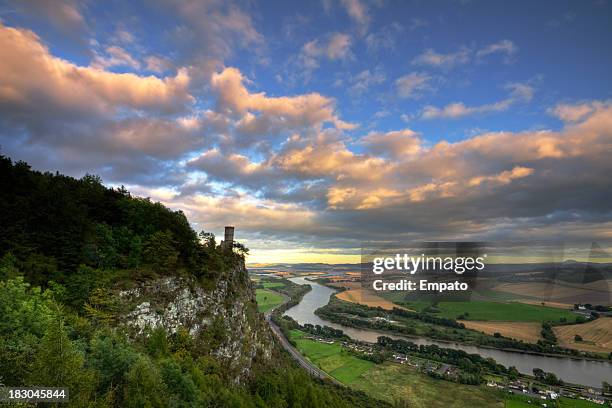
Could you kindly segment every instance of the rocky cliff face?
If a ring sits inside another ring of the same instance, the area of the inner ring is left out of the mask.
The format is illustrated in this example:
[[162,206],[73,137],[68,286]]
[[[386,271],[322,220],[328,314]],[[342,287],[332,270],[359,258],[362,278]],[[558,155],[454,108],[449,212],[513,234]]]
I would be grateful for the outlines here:
[[136,287],[118,292],[123,312],[119,322],[133,336],[146,335],[149,329],[164,327],[168,333],[174,333],[182,327],[189,332],[203,350],[219,359],[235,376],[237,383],[248,377],[254,358],[270,358],[273,340],[265,321],[257,312],[254,289],[244,265],[238,265],[221,274],[210,289],[203,288],[194,278],[165,277],[140,284]]

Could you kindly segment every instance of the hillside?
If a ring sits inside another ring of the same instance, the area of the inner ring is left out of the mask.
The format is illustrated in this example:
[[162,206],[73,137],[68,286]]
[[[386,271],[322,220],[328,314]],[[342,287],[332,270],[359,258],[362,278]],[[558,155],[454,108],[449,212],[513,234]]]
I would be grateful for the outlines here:
[[330,407],[381,406],[380,402],[349,390],[313,380],[293,363],[276,344],[261,314],[257,312],[254,289],[244,264],[245,248],[238,246],[235,251],[222,250],[212,234],[193,231],[184,215],[142,198],[133,197],[124,189],[108,189],[94,175],[76,179],[58,174],[35,172],[27,164],[0,157],[0,317],[0,383],[9,386],[61,386],[70,388],[70,406],[184,407],[191,406],[243,407]]

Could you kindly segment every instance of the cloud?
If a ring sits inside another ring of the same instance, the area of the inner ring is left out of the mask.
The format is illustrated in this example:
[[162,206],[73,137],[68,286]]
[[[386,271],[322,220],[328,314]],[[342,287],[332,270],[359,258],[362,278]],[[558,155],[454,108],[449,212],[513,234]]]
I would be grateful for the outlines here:
[[370,17],[368,13],[369,12],[367,6],[360,0],[340,0],[343,6],[351,19],[358,24],[361,34],[365,34],[367,32],[370,21]]
[[[609,209],[603,204],[611,197],[606,176],[612,169],[607,157],[612,145],[612,106],[605,103],[593,103],[596,108],[579,122],[573,122],[560,131],[538,131],[485,133],[456,143],[440,142],[430,147],[420,146],[419,154],[395,154],[394,165],[389,165],[380,179],[339,179],[329,186],[326,198],[330,216],[321,215],[321,220],[355,238],[361,236],[369,240],[384,239],[392,231],[397,238],[428,239],[469,239],[474,237],[495,239],[501,232],[504,239],[523,236],[525,229],[547,240],[557,227],[569,232],[569,222],[583,232],[571,236],[589,239],[605,236],[591,226],[609,219]],[[373,153],[376,145],[366,146],[367,151]],[[376,136],[373,141],[385,140],[383,136]]]
[[138,70],[141,66],[140,62],[138,61],[124,49],[118,46],[110,46],[105,49],[106,56],[96,54],[91,65],[94,68],[104,70],[113,67],[129,67]]
[[189,161],[187,166],[192,169],[197,169],[206,172],[207,176],[212,180],[235,184],[236,185],[251,188],[262,188],[264,185],[273,183],[274,175],[273,171],[267,163],[254,163],[247,157],[243,155],[234,153],[225,155],[219,150],[215,148],[204,152],[196,158]]
[[336,114],[334,101],[317,93],[286,97],[269,97],[264,92],[256,93],[250,93],[244,85],[247,81],[238,69],[229,67],[220,72],[213,74],[211,81],[212,88],[218,94],[217,105],[220,110],[241,117],[240,129],[248,133],[263,133],[272,129],[281,130],[318,126],[329,122],[339,129],[353,129],[355,125],[340,120]]
[[499,41],[495,43],[490,44],[481,49],[476,52],[476,57],[483,57],[489,55],[498,53],[500,54],[504,54],[508,57],[512,56],[518,52],[518,47],[510,40],[505,39]]
[[322,44],[317,40],[314,40],[306,43],[302,48],[302,54],[307,57],[316,59],[325,56],[331,60],[344,59],[350,56],[351,37],[349,35],[340,33],[334,33],[329,38],[327,42]]
[[579,121],[583,119],[588,115],[592,114],[596,109],[601,107],[601,103],[595,102],[597,103],[568,104],[559,104],[553,108],[549,109],[549,113],[555,116],[561,120],[565,122],[575,122]]
[[173,68],[173,64],[171,60],[167,58],[160,56],[154,55],[150,55],[145,58],[146,69],[153,72],[159,73],[163,73],[172,69]]
[[265,40],[263,36],[257,29],[250,15],[235,0],[224,1],[176,0],[161,0],[156,3],[162,6],[164,12],[178,16],[181,23],[171,31],[167,33],[167,37],[171,39],[178,63],[199,66],[205,68],[204,78],[209,76],[209,66],[215,62],[222,64],[223,60],[233,55],[239,50],[258,53],[265,45]]
[[368,34],[365,39],[367,50],[368,52],[372,53],[383,50],[391,50],[395,48],[396,42],[398,37],[404,30],[403,26],[395,21],[389,25],[382,27],[379,31]]
[[178,111],[195,101],[189,92],[190,77],[185,69],[180,69],[175,77],[158,78],[151,76],[145,77],[127,73],[123,74],[113,73],[91,67],[82,67],[51,55],[47,47],[42,44],[38,36],[29,30],[13,28],[0,25],[0,100],[4,104],[32,111],[40,111],[43,115],[46,110],[69,112],[100,112],[114,110],[120,107],[171,112]]
[[374,86],[379,85],[385,82],[386,77],[382,71],[378,69],[371,71],[368,69],[362,71],[349,79],[350,85],[349,91],[353,93],[358,95],[362,94]]
[[416,154],[421,151],[421,142],[419,134],[409,129],[405,129],[398,131],[392,131],[384,133],[380,132],[370,132],[361,139],[361,143],[373,154],[388,157],[405,159],[407,156]]
[[490,44],[479,49],[475,49],[471,47],[462,46],[456,51],[448,53],[441,53],[437,52],[433,49],[427,49],[421,54],[415,57],[412,61],[412,65],[427,66],[449,69],[461,65],[469,64],[475,58],[483,58],[489,55],[496,54],[501,54],[506,56],[505,62],[509,62],[511,57],[515,55],[518,51],[518,47],[510,40],[505,39],[494,43]]
[[415,72],[407,74],[397,79],[395,82],[398,94],[402,98],[419,98],[423,93],[432,89],[430,84],[432,77],[426,73]]
[[82,11],[83,3],[76,0],[20,0],[14,2],[16,9],[39,19],[48,21],[53,27],[65,35],[74,39],[81,43],[85,43],[87,33],[89,32],[89,28]]
[[471,55],[471,50],[466,47],[461,47],[458,51],[446,54],[437,53],[432,49],[428,49],[423,53],[419,55],[412,60],[412,65],[418,65],[442,67],[448,68],[456,65],[465,64],[470,61]]
[[286,145],[281,152],[272,159],[272,164],[277,168],[291,175],[303,178],[328,178],[336,180],[365,180],[380,179],[389,170],[389,166],[384,159],[363,154],[356,154],[349,150],[344,143],[322,132],[313,139],[306,139],[296,138]]
[[461,102],[451,103],[441,108],[430,105],[426,106],[422,111],[420,115],[420,119],[454,119],[477,114],[484,114],[494,112],[499,112],[508,110],[513,104],[524,102],[529,102],[533,98],[534,90],[531,86],[523,83],[511,83],[505,87],[511,91],[509,97],[494,103],[475,106],[467,106]]
[[332,33],[325,41],[315,40],[310,41],[303,45],[298,58],[298,66],[303,71],[308,79],[313,71],[320,67],[320,59],[326,58],[332,61],[341,60],[345,60],[352,57],[350,49],[352,42],[350,35],[339,33]]
[[500,173],[496,175],[490,176],[479,176],[471,178],[468,182],[468,186],[476,186],[480,185],[484,183],[489,183],[508,184],[514,180],[521,178],[526,177],[534,173],[534,169],[530,168],[517,166],[511,170],[507,170]]

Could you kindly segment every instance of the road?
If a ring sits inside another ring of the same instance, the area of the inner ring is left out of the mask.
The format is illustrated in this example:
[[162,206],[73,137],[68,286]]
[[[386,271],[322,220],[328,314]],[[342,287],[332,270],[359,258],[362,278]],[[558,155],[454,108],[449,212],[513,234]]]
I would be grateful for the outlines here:
[[[271,320],[271,315],[274,310],[282,305],[282,304],[273,308],[265,313],[265,318],[269,325],[272,331],[283,347],[294,359],[297,363],[311,375],[314,377],[325,380],[329,380],[338,385],[344,386],[344,385],[316,366],[302,355],[296,348],[291,345],[278,326]],[[282,294],[286,302],[289,299],[283,294]]]

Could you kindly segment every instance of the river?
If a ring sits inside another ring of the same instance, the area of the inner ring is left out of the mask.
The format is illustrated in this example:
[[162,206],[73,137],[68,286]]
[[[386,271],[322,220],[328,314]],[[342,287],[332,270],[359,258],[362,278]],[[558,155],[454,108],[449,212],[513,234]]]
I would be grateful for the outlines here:
[[358,329],[342,325],[325,320],[314,314],[315,310],[327,304],[335,290],[308,280],[302,277],[290,278],[293,283],[311,285],[312,290],[305,295],[299,304],[289,309],[285,313],[302,325],[308,323],[315,325],[325,325],[341,330],[353,339],[368,342],[375,343],[378,337],[382,335],[396,339],[405,339],[419,345],[425,345],[434,344],[444,348],[460,349],[473,354],[479,354],[484,357],[490,357],[507,367],[514,366],[522,373],[531,375],[534,368],[540,368],[545,371],[554,373],[560,378],[567,382],[588,386],[601,387],[602,381],[612,382],[612,363],[603,361],[594,361],[561,357],[545,356],[471,346],[452,342],[441,342],[419,337],[406,337],[389,334],[367,329]]

